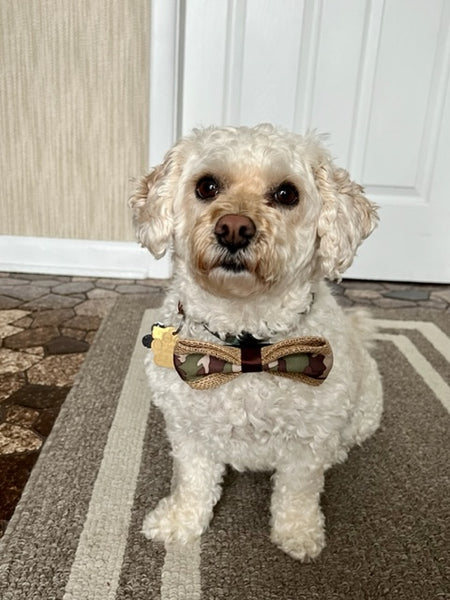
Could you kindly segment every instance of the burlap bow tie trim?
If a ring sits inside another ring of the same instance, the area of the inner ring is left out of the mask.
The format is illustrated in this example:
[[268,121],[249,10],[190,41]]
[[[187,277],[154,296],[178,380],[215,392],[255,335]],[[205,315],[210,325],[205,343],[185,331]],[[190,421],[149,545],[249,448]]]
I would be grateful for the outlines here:
[[266,372],[270,374],[285,377],[314,386],[320,385],[327,378],[333,363],[332,351],[328,341],[319,337],[302,337],[292,338],[272,344],[235,347],[196,340],[179,338],[173,327],[163,327],[158,324],[152,327],[152,334],[143,338],[143,344],[153,350],[155,363],[163,367],[175,368],[182,379],[194,389],[203,390],[217,387],[237,377],[242,373],[257,372]]

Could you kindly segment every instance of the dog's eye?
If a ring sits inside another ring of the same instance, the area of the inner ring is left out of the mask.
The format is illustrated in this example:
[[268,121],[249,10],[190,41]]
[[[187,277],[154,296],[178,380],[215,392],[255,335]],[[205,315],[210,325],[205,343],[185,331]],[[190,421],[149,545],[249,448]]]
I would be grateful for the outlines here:
[[210,176],[204,176],[196,183],[195,191],[197,198],[204,200],[214,198],[219,193],[220,189],[219,183],[214,177]]
[[283,206],[292,207],[298,204],[299,200],[299,194],[297,188],[293,184],[288,182],[284,182],[277,187],[271,194],[272,201]]

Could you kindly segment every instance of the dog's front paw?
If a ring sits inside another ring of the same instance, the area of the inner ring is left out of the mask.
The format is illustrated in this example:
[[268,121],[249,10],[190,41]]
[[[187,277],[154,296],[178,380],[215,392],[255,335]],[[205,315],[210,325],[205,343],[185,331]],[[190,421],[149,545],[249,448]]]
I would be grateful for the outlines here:
[[326,542],[322,515],[320,513],[313,518],[307,519],[297,513],[290,515],[279,516],[273,520],[271,536],[272,542],[289,555],[301,561],[306,562],[317,557],[325,546]]
[[203,519],[199,513],[192,505],[190,506],[186,503],[182,504],[174,500],[172,496],[168,496],[160,501],[156,508],[148,514],[144,520],[142,531],[146,538],[167,543],[173,542],[186,543],[193,540],[201,535],[208,525],[208,520]]

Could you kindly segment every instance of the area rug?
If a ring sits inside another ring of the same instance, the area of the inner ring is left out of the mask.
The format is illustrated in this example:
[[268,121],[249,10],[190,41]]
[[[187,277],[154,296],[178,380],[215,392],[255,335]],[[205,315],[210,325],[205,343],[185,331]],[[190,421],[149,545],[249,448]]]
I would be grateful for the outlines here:
[[270,474],[228,472],[211,527],[201,540],[187,547],[164,546],[146,540],[139,531],[144,515],[169,490],[171,473],[170,454],[160,413],[153,407],[141,364],[145,351],[140,338],[159,317],[150,297],[121,298],[106,318],[38,461],[0,546],[0,597],[4,600],[121,600],[185,599],[194,600],[284,600],[355,599],[429,600],[450,597],[450,415],[450,318],[445,313],[422,309],[378,310],[374,315],[380,327],[374,352],[384,379],[385,409],[381,429],[361,447],[352,450],[346,462],[328,471],[322,505],[327,524],[327,546],[319,558],[308,564],[299,563],[279,551],[269,540]]

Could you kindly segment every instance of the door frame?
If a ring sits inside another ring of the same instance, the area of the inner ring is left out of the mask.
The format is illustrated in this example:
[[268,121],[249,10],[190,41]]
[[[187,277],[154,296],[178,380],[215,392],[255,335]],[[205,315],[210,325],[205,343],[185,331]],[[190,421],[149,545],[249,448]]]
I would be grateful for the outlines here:
[[150,47],[150,58],[149,157],[149,166],[154,166],[161,162],[166,152],[181,135],[183,57],[184,27],[184,0],[151,0]]

